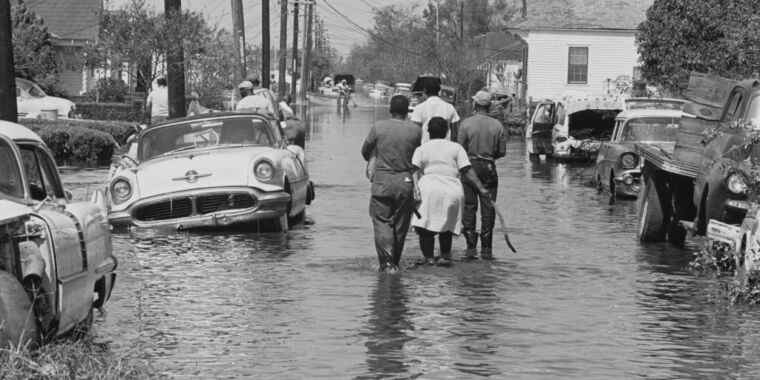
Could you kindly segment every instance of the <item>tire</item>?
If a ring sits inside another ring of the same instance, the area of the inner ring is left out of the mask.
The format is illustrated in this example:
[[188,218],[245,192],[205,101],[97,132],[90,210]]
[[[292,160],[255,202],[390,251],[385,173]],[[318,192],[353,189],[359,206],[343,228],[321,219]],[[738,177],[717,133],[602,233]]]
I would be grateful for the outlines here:
[[638,226],[637,233],[638,237],[641,242],[660,242],[665,241],[666,233],[665,218],[660,195],[655,185],[654,181],[650,178],[646,178],[645,182],[638,199]]
[[0,347],[7,348],[11,343],[14,347],[28,345],[35,346],[39,343],[40,335],[35,315],[32,309],[32,304],[27,293],[17,279],[9,273],[4,271],[0,271],[0,324],[3,328],[0,331]]

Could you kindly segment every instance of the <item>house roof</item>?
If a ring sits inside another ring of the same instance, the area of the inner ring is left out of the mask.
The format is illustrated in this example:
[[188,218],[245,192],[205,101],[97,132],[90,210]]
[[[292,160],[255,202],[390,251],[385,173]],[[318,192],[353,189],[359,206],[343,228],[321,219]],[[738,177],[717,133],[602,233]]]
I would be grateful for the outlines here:
[[528,9],[527,17],[509,28],[516,30],[635,30],[646,17],[646,11],[654,0],[530,0],[527,5]]
[[63,40],[95,40],[98,34],[100,18],[102,11],[102,0],[25,0],[24,3],[40,17],[43,19],[48,28],[48,30],[55,38]]

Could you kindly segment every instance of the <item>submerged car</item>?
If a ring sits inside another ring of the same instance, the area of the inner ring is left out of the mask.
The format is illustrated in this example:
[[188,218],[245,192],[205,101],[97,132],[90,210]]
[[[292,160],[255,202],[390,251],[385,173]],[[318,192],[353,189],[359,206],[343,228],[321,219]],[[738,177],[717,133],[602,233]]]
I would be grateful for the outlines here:
[[22,118],[38,118],[42,117],[44,112],[55,111],[58,118],[71,118],[75,117],[76,108],[74,103],[68,99],[47,95],[35,82],[20,78],[16,78],[16,96],[18,116]]
[[643,143],[653,145],[663,150],[672,152],[674,148],[682,112],[674,109],[644,109],[637,108],[619,113],[615,122],[615,127],[611,139],[602,143],[597,157],[595,173],[595,181],[599,190],[609,192],[612,201],[617,197],[636,197],[640,189],[641,166],[643,162],[637,153],[636,143]]
[[64,189],[51,153],[37,134],[18,124],[0,121],[0,228],[0,327],[0,345],[45,341],[72,331],[88,331],[93,321],[93,308],[102,308],[109,298],[114,285],[117,262],[112,253],[111,233],[103,203],[73,202],[70,193]]
[[276,229],[286,231],[291,223],[301,220],[314,197],[314,190],[304,163],[304,153],[301,147],[294,145],[287,146],[278,121],[266,115],[255,113],[218,113],[214,114],[174,120],[143,130],[130,147],[130,151],[112,171],[108,184],[109,218],[113,226],[164,227],[184,229],[238,225],[254,226],[260,222],[273,222]]

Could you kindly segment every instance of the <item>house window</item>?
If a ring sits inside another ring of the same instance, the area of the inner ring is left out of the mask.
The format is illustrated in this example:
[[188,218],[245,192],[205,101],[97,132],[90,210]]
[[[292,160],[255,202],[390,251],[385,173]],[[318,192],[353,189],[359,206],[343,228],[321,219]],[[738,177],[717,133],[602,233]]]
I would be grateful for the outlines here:
[[569,47],[568,72],[568,83],[573,84],[586,84],[588,81],[588,47]]

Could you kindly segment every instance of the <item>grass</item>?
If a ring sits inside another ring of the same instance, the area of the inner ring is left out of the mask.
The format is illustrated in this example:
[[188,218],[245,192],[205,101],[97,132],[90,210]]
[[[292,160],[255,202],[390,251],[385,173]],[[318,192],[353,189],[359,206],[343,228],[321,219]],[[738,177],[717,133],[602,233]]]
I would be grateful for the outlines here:
[[93,342],[91,335],[80,339],[69,338],[57,340],[37,349],[31,349],[27,346],[23,347],[16,347],[0,348],[0,379],[143,379],[160,378],[161,376],[154,371],[149,364],[141,360],[121,357],[117,357],[111,352],[106,344]]

